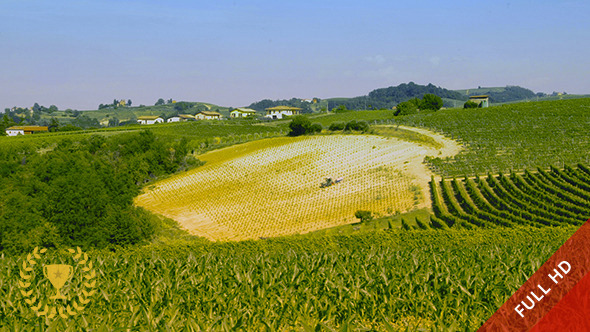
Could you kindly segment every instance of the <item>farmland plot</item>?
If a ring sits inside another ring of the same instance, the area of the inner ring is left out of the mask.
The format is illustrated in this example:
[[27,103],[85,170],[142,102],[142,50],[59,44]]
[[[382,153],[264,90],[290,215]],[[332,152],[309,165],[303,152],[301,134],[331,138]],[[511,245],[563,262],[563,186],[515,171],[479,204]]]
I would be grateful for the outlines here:
[[[143,194],[136,198],[136,204],[157,213],[176,220],[191,233],[214,240],[241,240],[301,233],[356,222],[355,210],[368,210],[381,215],[407,211],[415,207],[429,206],[427,187],[430,175],[422,162],[425,155],[436,155],[440,151],[413,143],[371,135],[331,135],[293,138],[286,137],[262,140],[234,146],[201,155],[200,159],[207,162],[204,166],[157,183]],[[341,183],[321,189],[320,184],[326,177],[345,178]]]

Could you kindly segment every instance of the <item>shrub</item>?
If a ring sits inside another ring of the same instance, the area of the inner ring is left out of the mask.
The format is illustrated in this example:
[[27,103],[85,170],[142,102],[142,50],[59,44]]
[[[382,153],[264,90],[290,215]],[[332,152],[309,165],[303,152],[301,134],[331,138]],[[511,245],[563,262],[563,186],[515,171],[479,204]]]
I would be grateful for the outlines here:
[[373,219],[373,216],[371,211],[361,210],[357,210],[355,213],[355,217],[359,219],[361,223],[367,222]]
[[331,131],[333,131],[344,130],[346,126],[347,125],[343,122],[333,122],[335,123],[330,124],[329,129]]
[[353,130],[357,131],[361,131],[365,132],[369,130],[369,126],[366,122],[362,121],[361,121],[352,120],[345,124],[345,130],[353,131]]
[[476,103],[470,100],[469,99],[466,103],[465,101],[463,108],[467,109],[470,108],[478,108],[478,103]]
[[299,136],[304,134],[308,132],[309,128],[311,127],[311,123],[309,119],[307,117],[300,115],[296,115],[298,116],[293,117],[290,123],[289,122],[290,133],[289,131],[289,136]]
[[315,123],[311,125],[308,130],[308,133],[319,133],[321,132],[323,128],[321,124],[317,123]]
[[[418,113],[419,108],[416,100],[411,100],[403,102],[398,104],[394,113],[395,116],[402,115],[408,115]],[[418,102],[419,104],[419,99]]]

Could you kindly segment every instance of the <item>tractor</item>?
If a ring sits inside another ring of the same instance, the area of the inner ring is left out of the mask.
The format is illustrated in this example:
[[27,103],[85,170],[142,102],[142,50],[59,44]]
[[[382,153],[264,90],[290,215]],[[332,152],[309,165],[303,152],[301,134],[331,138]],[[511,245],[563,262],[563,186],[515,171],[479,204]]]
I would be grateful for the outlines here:
[[332,177],[327,177],[323,183],[321,183],[320,188],[324,188],[329,187],[342,181],[343,179],[343,177],[338,178],[334,180]]

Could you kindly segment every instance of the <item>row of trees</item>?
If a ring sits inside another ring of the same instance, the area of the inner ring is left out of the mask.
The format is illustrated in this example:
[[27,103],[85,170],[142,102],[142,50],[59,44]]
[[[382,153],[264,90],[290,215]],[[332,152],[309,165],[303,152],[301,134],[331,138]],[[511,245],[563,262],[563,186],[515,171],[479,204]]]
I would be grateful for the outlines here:
[[[312,124],[308,117],[302,115],[294,116],[289,125],[290,130],[289,135],[292,136],[298,136],[306,134],[312,134],[321,132],[323,128],[321,124],[317,123]],[[342,122],[335,122],[330,125],[329,128],[330,131],[339,131],[343,130],[348,131],[360,131],[365,132],[369,130],[369,125],[364,121],[360,121],[352,120],[346,123]]]

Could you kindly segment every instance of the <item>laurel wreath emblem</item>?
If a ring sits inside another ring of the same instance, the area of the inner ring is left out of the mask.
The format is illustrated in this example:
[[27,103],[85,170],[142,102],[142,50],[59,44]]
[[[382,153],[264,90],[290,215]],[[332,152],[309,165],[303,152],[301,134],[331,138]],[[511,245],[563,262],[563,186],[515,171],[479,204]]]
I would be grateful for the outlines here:
[[20,289],[25,301],[38,316],[45,316],[49,319],[52,319],[58,315],[63,318],[76,315],[83,311],[95,292],[96,280],[93,280],[96,276],[92,261],[89,261],[88,255],[77,246],[77,250],[71,249],[67,251],[72,254],[74,260],[81,269],[83,271],[82,276],[85,281],[77,294],[77,302],[75,298],[71,303],[64,307],[63,305],[50,305],[42,302],[40,298],[33,296],[33,289],[28,289],[32,286],[33,266],[37,264],[36,260],[41,259],[41,254],[46,253],[47,249],[35,247],[33,253],[27,255],[27,259],[23,261],[22,268],[20,272],[21,279],[19,282]]

